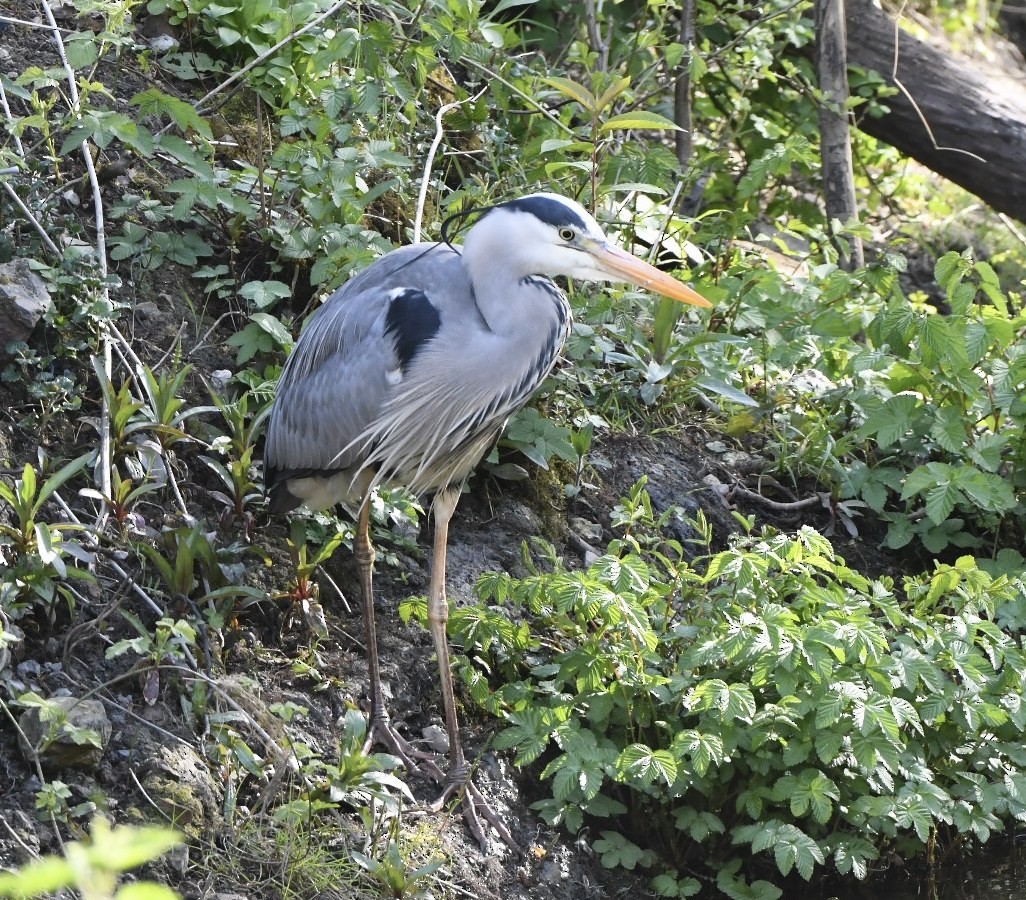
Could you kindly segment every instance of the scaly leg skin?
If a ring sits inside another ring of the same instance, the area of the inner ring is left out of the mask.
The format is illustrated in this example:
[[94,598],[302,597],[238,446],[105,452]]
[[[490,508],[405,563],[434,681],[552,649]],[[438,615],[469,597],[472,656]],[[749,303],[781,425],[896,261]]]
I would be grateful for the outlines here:
[[428,623],[436,651],[450,752],[450,765],[441,795],[430,807],[435,812],[441,810],[451,797],[459,793],[464,817],[483,852],[487,853],[489,842],[481,821],[481,815],[496,830],[503,842],[516,851],[521,851],[502,819],[493,809],[470,779],[470,767],[467,762],[460,741],[453,682],[446,630],[448,611],[445,582],[446,578],[446,555],[449,523],[459,499],[460,487],[444,489],[436,494],[432,509],[435,522],[433,558],[428,603]]
[[434,761],[433,755],[416,749],[393,728],[383,701],[380,676],[373,595],[373,566],[375,555],[369,536],[370,524],[370,506],[369,495],[360,508],[354,545],[354,555],[361,587],[366,637],[371,698],[371,715],[364,753],[368,752],[375,742],[380,742],[411,771],[422,764],[436,781],[444,780],[444,774]]

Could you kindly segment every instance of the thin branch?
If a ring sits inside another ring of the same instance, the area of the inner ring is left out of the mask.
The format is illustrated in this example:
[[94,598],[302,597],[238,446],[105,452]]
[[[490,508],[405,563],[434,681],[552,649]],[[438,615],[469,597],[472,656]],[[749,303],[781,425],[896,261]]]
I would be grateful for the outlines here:
[[[2,79],[0,79],[0,108],[2,108],[8,122],[12,126],[10,130],[17,153],[22,159],[26,158],[25,151],[18,132],[13,126],[14,118],[9,105]],[[17,168],[0,170],[0,174],[12,174],[18,172]]]
[[740,485],[736,484],[727,491],[727,499],[733,499],[739,497],[758,503],[777,512],[793,512],[811,508],[821,507],[823,503],[823,495],[819,494],[796,501],[787,502],[775,501]]
[[949,151],[964,154],[983,164],[987,163],[986,159],[971,151],[955,147],[942,146],[938,144],[927,119],[911,94],[898,77],[900,21],[904,14],[906,4],[904,1],[894,20],[894,54],[892,70],[892,79],[912,107],[927,133],[934,149],[940,151]]
[[[103,202],[89,142],[83,139],[81,148],[93,198],[96,233],[95,251],[102,279],[101,295],[104,300],[109,300],[107,284],[107,267]],[[104,395],[100,419],[100,447],[97,465],[100,481],[100,493],[105,498],[112,497],[110,417],[107,400]],[[48,0],[41,0],[40,4],[49,24],[68,85],[71,110],[76,115],[81,114],[81,103],[75,73],[68,60],[62,37]],[[109,332],[104,328],[101,332],[102,351],[104,370],[109,381],[112,373],[112,356]],[[95,525],[99,530],[106,522],[109,512],[109,502],[105,499],[101,502]]]
[[461,64],[477,70],[481,73],[498,82],[521,98],[525,102],[546,117],[569,136],[574,136],[574,131],[566,125],[556,116],[539,102],[486,66],[469,57],[461,59]]
[[446,104],[440,107],[435,117],[436,131],[425,160],[415,217],[413,239],[414,243],[419,243],[421,239],[421,230],[424,210],[433,162],[439,146],[444,135],[443,118],[446,113],[461,106],[463,103],[476,101],[486,92],[487,86],[472,97]]
[[11,199],[20,210],[24,216],[37,232],[49,251],[57,257],[60,257],[61,251],[45,231],[42,225],[24,203],[7,181],[2,181],[0,184]]
[[608,67],[610,48],[608,42],[603,40],[598,20],[598,13],[595,0],[585,0],[585,10],[586,24],[590,46],[598,55],[597,70],[606,71]]

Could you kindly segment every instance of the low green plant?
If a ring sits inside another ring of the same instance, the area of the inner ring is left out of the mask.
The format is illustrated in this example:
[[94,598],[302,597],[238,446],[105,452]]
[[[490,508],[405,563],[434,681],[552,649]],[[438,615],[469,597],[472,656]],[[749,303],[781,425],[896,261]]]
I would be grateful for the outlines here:
[[224,506],[226,513],[243,526],[244,534],[248,536],[251,525],[250,507],[262,497],[262,492],[255,479],[254,470],[255,439],[260,414],[250,414],[251,391],[243,392],[235,401],[227,401],[211,390],[211,396],[226,425],[226,432],[210,441],[211,450],[220,455],[220,459],[206,454],[200,457],[222,482],[224,489],[210,492],[210,496]]
[[208,628],[222,629],[235,615],[239,602],[244,600],[261,601],[267,598],[266,592],[240,582],[245,571],[237,564],[247,548],[237,545],[221,545],[215,533],[206,531],[201,523],[163,529],[154,543],[134,542],[141,558],[158,577],[164,590],[173,601],[191,603],[194,609],[202,609]]
[[966,253],[948,253],[936,262],[935,275],[951,308],[946,316],[921,304],[893,299],[867,327],[868,346],[847,361],[846,370],[854,379],[871,364],[876,377],[859,386],[848,399],[860,423],[853,437],[872,444],[866,465],[855,468],[845,490],[858,495],[889,522],[887,545],[897,550],[917,537],[930,552],[940,554],[946,547],[981,548],[1009,525],[1018,535],[1026,531],[1026,456],[1026,344],[1023,340],[1026,318],[1001,289],[992,267]]
[[91,457],[87,454],[72,461],[53,473],[38,472],[28,463],[12,486],[0,481],[0,501],[11,510],[14,518],[11,524],[0,523],[0,560],[5,565],[0,574],[0,606],[11,619],[18,619],[37,607],[44,609],[51,620],[56,613],[56,601],[61,598],[72,608],[76,603],[70,584],[71,580],[92,581],[92,574],[77,563],[91,563],[94,555],[82,542],[71,539],[67,535],[83,532],[85,527],[76,522],[49,523],[41,518],[42,508],[54,493],[83,470]]
[[404,857],[397,842],[392,840],[383,854],[378,859],[357,851],[352,852],[353,859],[388,895],[396,900],[427,896],[427,886],[422,883],[442,865],[442,860],[435,860],[416,868],[412,867]]
[[65,843],[63,856],[46,856],[13,871],[0,873],[0,897],[23,898],[50,896],[66,889],[76,889],[84,900],[178,900],[179,895],[168,887],[150,881],[138,880],[118,886],[123,874],[157,859],[181,842],[181,835],[166,828],[118,825],[113,827],[102,817],[95,817],[92,823],[90,841]]
[[[727,895],[781,896],[770,882],[831,872],[867,879],[889,853],[932,861],[966,837],[983,841],[1026,812],[1026,755],[1017,736],[1026,723],[1020,688],[1026,669],[1020,638],[1026,627],[1026,584],[986,573],[969,557],[897,586],[888,578],[871,580],[846,567],[825,537],[805,527],[793,536],[768,532],[737,538],[729,549],[688,561],[681,544],[658,539],[658,521],[637,489],[617,517],[626,534],[584,572],[562,568],[518,580],[499,572],[479,580],[479,606],[453,614],[454,636],[467,648],[459,670],[474,669],[468,659],[481,658],[510,681],[504,685],[474,676],[470,693],[509,722],[495,742],[551,784],[552,796],[534,804],[545,820],[577,832],[586,824],[603,832],[602,858],[614,864],[667,865],[676,873],[706,871]],[[670,872],[676,896],[688,896],[698,882]]]

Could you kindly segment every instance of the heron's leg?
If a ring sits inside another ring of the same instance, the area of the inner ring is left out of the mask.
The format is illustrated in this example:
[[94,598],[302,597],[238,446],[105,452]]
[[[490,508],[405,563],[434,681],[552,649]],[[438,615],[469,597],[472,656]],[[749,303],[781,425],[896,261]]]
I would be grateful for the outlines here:
[[465,782],[469,771],[460,740],[449,649],[446,628],[448,617],[448,604],[446,594],[446,559],[449,522],[453,514],[459,498],[459,488],[449,488],[435,494],[432,509],[434,520],[434,543],[428,602],[428,626],[433,639],[439,670],[442,697],[448,737],[450,757],[449,781],[458,784]]
[[448,617],[448,603],[446,595],[446,557],[449,523],[459,500],[460,487],[446,489],[437,493],[433,502],[432,511],[434,519],[434,548],[428,600],[428,623],[436,651],[450,752],[450,765],[442,792],[431,808],[436,811],[440,810],[452,795],[463,790],[462,804],[464,815],[483,852],[487,852],[488,842],[478,812],[493,826],[507,845],[516,850],[520,850],[501,818],[491,807],[470,779],[470,769],[460,742],[452,672],[446,628]]
[[[415,749],[393,727],[383,700],[380,675],[380,668],[376,632],[373,590],[373,567],[375,552],[370,539],[370,497],[368,496],[360,508],[353,547],[362,596],[367,649],[371,700],[371,716],[365,753],[376,740],[381,742],[411,770],[418,765],[417,759],[430,759],[430,754]],[[437,772],[437,766],[431,765]]]

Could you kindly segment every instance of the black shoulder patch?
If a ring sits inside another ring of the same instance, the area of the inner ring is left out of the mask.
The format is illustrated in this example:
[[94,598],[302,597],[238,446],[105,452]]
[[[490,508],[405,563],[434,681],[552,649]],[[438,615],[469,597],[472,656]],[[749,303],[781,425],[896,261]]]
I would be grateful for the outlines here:
[[386,314],[385,333],[393,338],[401,370],[405,371],[421,347],[438,333],[441,323],[439,312],[423,291],[413,288],[406,288],[394,293]]
[[528,196],[505,204],[506,208],[530,213],[540,220],[554,227],[570,226],[581,231],[587,231],[587,225],[575,211],[555,198],[543,196]]

